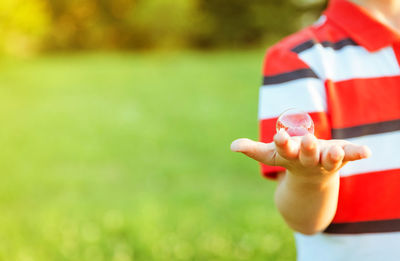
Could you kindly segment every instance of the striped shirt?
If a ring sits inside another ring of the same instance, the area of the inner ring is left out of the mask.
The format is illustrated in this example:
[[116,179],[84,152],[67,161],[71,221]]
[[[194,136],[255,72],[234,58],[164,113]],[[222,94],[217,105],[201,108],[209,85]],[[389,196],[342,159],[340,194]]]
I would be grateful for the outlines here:
[[[264,142],[272,142],[277,118],[285,109],[294,107],[308,112],[314,120],[316,136],[321,139],[344,139],[357,144],[366,145],[373,151],[371,158],[347,164],[340,170],[340,182],[339,199],[336,214],[332,222],[324,232],[311,236],[295,234],[299,260],[400,260],[400,149],[400,38],[400,34],[376,20],[360,7],[345,0],[331,0],[328,8],[315,24],[297,33],[286,38],[268,50],[263,69],[264,81],[260,90],[259,105],[260,140]],[[262,171],[266,177],[273,178],[283,168],[261,165]]]

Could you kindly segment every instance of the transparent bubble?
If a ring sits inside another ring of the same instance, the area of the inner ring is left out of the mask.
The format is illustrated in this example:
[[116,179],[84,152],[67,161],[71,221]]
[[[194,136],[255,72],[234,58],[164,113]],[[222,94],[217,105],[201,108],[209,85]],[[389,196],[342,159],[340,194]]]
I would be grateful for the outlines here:
[[276,130],[278,131],[282,129],[286,130],[287,133],[291,136],[303,136],[308,133],[314,134],[314,123],[309,115],[305,112],[298,109],[293,108],[285,111],[280,115],[276,123]]

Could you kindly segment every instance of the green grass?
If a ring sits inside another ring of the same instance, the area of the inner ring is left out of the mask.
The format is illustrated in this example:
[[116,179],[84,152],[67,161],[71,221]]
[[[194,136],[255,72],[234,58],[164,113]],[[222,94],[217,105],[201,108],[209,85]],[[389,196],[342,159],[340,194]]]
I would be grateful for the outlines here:
[[50,56],[22,61],[10,60],[0,62],[0,165],[1,171],[0,194],[0,260],[76,260],[117,261],[140,260],[294,260],[295,254],[293,238],[274,207],[272,199],[275,184],[260,177],[258,163],[229,151],[230,142],[237,137],[257,138],[257,100],[263,51],[202,53],[92,54]]

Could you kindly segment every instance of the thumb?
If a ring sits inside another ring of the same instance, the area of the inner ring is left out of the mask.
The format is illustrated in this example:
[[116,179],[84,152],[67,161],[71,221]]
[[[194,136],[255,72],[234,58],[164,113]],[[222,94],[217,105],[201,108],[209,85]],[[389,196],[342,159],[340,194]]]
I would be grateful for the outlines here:
[[242,138],[236,140],[231,143],[231,150],[235,152],[240,152],[251,158],[260,162],[271,166],[275,166],[275,154],[276,156],[275,145],[272,143],[267,143],[257,142],[246,138]]

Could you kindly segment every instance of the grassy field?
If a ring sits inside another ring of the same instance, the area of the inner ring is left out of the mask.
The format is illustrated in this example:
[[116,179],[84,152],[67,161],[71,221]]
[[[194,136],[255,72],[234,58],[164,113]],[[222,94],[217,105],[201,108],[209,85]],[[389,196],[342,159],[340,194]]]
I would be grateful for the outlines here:
[[257,138],[257,100],[263,50],[246,52],[121,54],[91,54],[50,56],[22,61],[4,60],[0,62],[0,165],[1,171],[0,194],[0,260],[10,261],[57,260],[95,261],[162,260],[295,260],[295,251],[292,235],[275,210],[272,199],[275,184],[260,177],[258,164],[229,150],[230,141],[239,137]]

